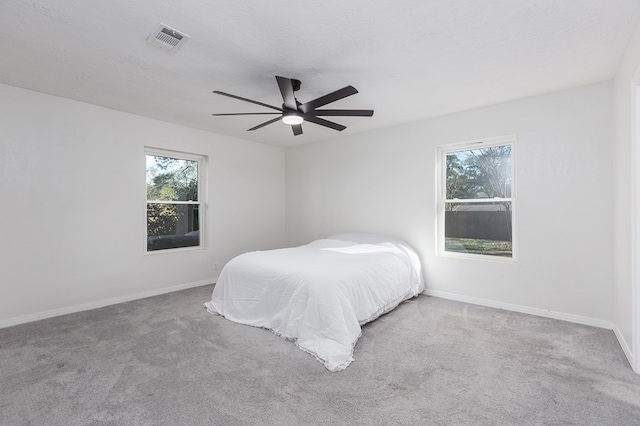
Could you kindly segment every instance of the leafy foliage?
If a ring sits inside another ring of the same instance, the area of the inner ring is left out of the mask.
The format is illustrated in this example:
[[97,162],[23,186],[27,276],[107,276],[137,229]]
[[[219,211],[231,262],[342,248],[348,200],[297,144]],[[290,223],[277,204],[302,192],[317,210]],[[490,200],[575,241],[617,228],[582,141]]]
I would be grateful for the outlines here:
[[448,199],[505,198],[511,197],[511,145],[499,146],[447,153],[446,163],[447,168],[446,172],[447,176],[446,195]]
[[147,167],[147,200],[180,201],[197,201],[197,190],[198,178],[197,161],[185,160],[166,157],[155,156],[151,156],[155,160],[152,165]]
[[465,169],[459,156],[454,154],[448,154],[446,158],[446,199],[463,198],[468,198],[465,197],[469,183],[469,177],[465,171]]
[[188,231],[198,229],[197,217],[189,214],[194,211],[194,206],[182,206],[178,204],[164,203],[157,203],[157,201],[197,201],[198,191],[198,161],[186,160],[159,156],[147,155],[147,234],[151,236],[164,235],[172,235],[177,234],[180,222],[188,221]]

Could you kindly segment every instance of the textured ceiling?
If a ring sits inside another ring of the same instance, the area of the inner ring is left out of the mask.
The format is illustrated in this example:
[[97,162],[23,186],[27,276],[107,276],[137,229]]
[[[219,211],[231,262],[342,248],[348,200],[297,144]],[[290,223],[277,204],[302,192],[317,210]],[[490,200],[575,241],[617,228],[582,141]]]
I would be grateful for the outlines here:
[[[312,2],[277,0],[218,1],[198,0],[174,2],[154,0],[65,0],[0,1],[0,82],[175,123],[280,146],[289,146],[337,137],[339,132],[309,123],[304,124],[304,135],[294,137],[288,125],[278,122],[250,133],[245,130],[267,119],[260,117],[212,117],[211,113],[269,110],[211,93],[216,89],[277,106],[282,103],[274,75],[303,80],[297,99],[303,103],[349,84],[358,88],[358,94],[329,105],[333,108],[363,108],[376,110],[372,118],[347,117],[331,119],[348,127],[342,134],[366,131],[499,102],[612,79],[640,13],[640,0],[434,0],[406,1],[378,0],[316,0]],[[145,41],[160,22],[190,35],[190,39],[179,51],[169,51]]]

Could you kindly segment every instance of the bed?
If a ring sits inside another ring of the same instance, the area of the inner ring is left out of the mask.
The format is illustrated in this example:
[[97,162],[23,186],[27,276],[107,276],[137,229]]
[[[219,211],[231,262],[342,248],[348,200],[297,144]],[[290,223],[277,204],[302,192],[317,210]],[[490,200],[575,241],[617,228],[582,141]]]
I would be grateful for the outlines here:
[[371,321],[394,308],[403,301],[418,295],[425,289],[418,254],[405,242],[396,238],[364,233],[336,234],[298,247],[245,253],[233,259],[225,265],[214,288],[211,300],[205,304],[207,311],[238,323],[268,329],[280,336],[294,341],[299,348],[314,356],[330,371],[344,370],[353,360],[353,349],[361,333],[361,325]]

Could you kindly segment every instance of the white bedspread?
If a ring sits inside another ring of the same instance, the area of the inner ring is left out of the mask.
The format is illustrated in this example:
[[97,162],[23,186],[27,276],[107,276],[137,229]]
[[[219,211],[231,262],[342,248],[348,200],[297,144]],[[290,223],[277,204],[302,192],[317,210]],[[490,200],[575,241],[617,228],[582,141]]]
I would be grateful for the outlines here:
[[361,325],[374,319],[425,289],[418,257],[408,245],[388,242],[377,244],[363,244],[335,239],[321,239],[304,246],[275,250],[251,252],[236,257],[224,267],[214,289],[211,301],[205,303],[207,310],[239,323],[269,329],[278,335],[295,341],[298,347],[313,355],[331,371],[338,371],[347,367],[353,360],[353,349],[361,333]]

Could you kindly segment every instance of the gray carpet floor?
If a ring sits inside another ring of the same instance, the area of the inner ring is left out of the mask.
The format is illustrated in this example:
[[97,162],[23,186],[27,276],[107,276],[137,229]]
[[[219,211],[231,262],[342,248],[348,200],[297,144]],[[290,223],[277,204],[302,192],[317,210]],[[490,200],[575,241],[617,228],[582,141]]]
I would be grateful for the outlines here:
[[265,330],[236,324],[206,312],[201,304],[210,298],[211,285],[0,330],[0,424],[8,425],[358,425],[640,425],[640,376],[631,371],[612,331],[425,296],[410,300],[365,327],[355,350],[355,360],[344,372],[332,373],[293,344]]

